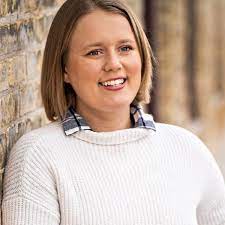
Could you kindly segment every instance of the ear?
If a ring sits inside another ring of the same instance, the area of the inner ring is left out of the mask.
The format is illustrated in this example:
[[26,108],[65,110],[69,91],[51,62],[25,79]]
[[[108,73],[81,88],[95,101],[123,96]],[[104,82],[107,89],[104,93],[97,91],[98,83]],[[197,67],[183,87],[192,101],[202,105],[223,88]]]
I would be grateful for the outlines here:
[[69,75],[66,68],[65,67],[64,78],[64,82],[69,83],[70,83]]

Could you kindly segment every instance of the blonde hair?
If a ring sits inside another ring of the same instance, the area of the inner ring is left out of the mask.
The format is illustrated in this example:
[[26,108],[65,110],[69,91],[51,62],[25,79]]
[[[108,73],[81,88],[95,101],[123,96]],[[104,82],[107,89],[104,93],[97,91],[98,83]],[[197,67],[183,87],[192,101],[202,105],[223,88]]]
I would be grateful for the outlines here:
[[74,103],[76,95],[72,87],[68,84],[64,82],[65,63],[67,59],[68,48],[72,34],[76,24],[80,17],[93,11],[96,9],[100,9],[122,15],[127,19],[134,33],[138,46],[141,57],[142,65],[142,76],[140,88],[134,100],[135,102],[144,103],[150,103],[150,91],[152,87],[152,62],[154,62],[154,58],[151,47],[140,23],[135,15],[127,5],[118,0],[67,0],[58,11],[50,27],[44,52],[41,77],[41,94],[46,114],[49,120],[53,121],[64,116],[70,105]]

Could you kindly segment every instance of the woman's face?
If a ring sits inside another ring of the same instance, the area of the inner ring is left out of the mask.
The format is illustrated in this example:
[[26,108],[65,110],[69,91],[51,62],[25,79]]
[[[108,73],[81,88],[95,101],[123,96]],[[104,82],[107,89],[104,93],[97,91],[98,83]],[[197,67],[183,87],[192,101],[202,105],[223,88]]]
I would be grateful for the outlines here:
[[69,48],[68,59],[66,65],[66,72],[64,76],[64,81],[71,84],[76,94],[76,109],[78,112],[84,110],[99,110],[107,112],[112,112],[124,107],[129,107],[130,103],[134,100],[140,86],[141,78],[141,60],[136,41],[134,35],[127,19],[121,15],[100,10],[96,10],[79,19],[74,32],[72,36]]

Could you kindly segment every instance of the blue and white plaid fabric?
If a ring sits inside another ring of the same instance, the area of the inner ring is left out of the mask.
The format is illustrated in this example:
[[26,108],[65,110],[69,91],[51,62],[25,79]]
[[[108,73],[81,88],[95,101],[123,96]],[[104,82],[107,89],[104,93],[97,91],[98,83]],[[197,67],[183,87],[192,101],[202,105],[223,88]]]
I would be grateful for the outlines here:
[[[62,121],[63,128],[66,135],[70,135],[83,130],[92,130],[83,118],[77,113],[76,113],[75,109],[71,106],[68,110],[66,114],[64,119]],[[151,129],[155,131],[156,131],[156,129],[154,121],[152,115],[144,113],[142,108],[138,105],[134,105],[132,104],[130,108],[130,113],[131,119],[133,123],[133,128],[137,128],[136,127],[140,128]]]

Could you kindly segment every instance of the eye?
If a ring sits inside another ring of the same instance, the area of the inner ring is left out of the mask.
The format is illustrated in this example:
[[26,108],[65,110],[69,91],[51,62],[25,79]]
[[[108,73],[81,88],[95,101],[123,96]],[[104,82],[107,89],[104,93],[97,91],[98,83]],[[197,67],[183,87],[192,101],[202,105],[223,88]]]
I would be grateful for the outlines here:
[[129,52],[127,51],[133,50],[133,47],[128,45],[124,46],[123,45],[120,49],[120,51],[125,52]]
[[87,53],[88,56],[97,56],[101,54],[103,52],[99,49],[95,50],[93,50]]

